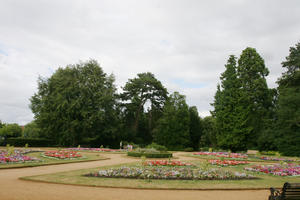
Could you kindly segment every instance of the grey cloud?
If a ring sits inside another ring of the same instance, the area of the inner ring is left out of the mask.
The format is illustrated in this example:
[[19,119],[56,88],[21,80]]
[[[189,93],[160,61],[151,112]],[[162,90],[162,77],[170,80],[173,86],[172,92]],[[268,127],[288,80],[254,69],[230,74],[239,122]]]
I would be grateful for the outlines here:
[[[0,11],[0,120],[7,122],[26,123],[33,119],[32,113],[28,107],[29,99],[36,91],[38,75],[49,77],[57,68],[72,64],[92,58],[98,60],[106,73],[114,73],[116,77],[116,83],[119,87],[124,85],[128,79],[135,77],[137,73],[149,71],[154,73],[158,79],[162,81],[170,91],[178,91],[186,95],[189,104],[197,106],[201,115],[208,115],[220,74],[224,71],[224,65],[231,54],[239,56],[242,50],[248,46],[255,47],[265,60],[266,65],[270,70],[270,74],[267,79],[270,87],[276,87],[276,81],[283,71],[281,63],[288,54],[288,49],[299,41],[300,14],[298,10],[300,4],[298,0],[283,1],[257,0],[230,0],[222,2],[216,0],[210,1],[156,0],[152,1],[136,0],[125,1],[119,0],[88,1],[78,0],[26,1],[13,0],[1,2]],[[195,84],[204,83],[206,87],[196,88],[187,88],[183,85],[173,84],[176,79]]]

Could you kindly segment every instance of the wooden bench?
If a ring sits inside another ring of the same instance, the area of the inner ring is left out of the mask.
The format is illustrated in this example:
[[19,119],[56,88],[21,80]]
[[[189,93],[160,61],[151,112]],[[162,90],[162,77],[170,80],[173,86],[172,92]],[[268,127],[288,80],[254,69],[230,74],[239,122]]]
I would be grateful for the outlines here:
[[282,190],[277,190],[273,188],[270,188],[271,194],[269,197],[269,200],[300,200],[300,183],[290,183],[286,182],[283,186]]

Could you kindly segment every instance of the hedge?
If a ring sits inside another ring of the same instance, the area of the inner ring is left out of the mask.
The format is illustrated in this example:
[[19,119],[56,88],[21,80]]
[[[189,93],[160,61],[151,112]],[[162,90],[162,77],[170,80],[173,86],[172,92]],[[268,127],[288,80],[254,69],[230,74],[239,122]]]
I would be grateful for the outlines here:
[[52,146],[54,145],[54,141],[48,139],[40,138],[7,138],[5,142],[5,143],[10,145],[13,146],[22,147],[26,145],[27,143],[29,146],[30,147],[47,147]]
[[143,152],[137,152],[131,151],[133,152],[128,152],[127,155],[129,156],[138,157],[145,156],[147,158],[168,158],[172,157],[172,153],[166,152],[155,153]]

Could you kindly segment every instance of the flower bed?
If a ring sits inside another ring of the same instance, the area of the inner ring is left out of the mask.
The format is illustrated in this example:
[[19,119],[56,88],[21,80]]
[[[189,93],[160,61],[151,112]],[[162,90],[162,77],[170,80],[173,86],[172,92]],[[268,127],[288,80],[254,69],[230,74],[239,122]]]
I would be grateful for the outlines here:
[[152,161],[145,161],[143,164],[143,165],[148,166],[195,166],[195,165],[191,163],[187,163],[179,161],[173,161],[159,160],[156,160]]
[[75,151],[46,151],[45,153],[44,151],[44,156],[52,158],[63,159],[72,159],[81,158],[82,156],[82,155]]
[[233,166],[247,164],[249,163],[247,161],[243,161],[229,160],[208,160],[209,163],[214,165],[225,166]]
[[269,161],[276,161],[291,162],[297,162],[298,160],[286,158],[280,158],[274,157],[270,157],[262,156],[264,157],[259,157],[259,159]]
[[256,177],[243,173],[227,171],[219,169],[213,169],[207,170],[195,169],[186,167],[182,168],[174,167],[175,168],[157,167],[143,167],[145,168],[137,167],[122,167],[120,168],[114,168],[105,170],[101,170],[95,173],[86,174],[85,176],[94,177],[117,178],[123,178],[146,179],[154,179],[177,180],[230,180],[249,179],[253,179]]
[[40,160],[34,157],[32,157],[24,155],[25,153],[29,153],[31,151],[29,150],[15,150],[9,154],[8,151],[3,150],[1,151],[0,152],[0,163],[2,164],[17,163],[21,163],[33,161],[40,161]]
[[276,164],[272,165],[256,165],[249,167],[244,168],[244,169],[249,171],[260,172],[277,176],[299,176],[300,174],[300,165],[290,164],[280,165],[282,164]]
[[221,152],[195,152],[197,153],[193,153],[193,155],[208,156],[213,156],[226,158],[241,159],[247,159],[248,157],[248,155],[246,154],[237,153]]
[[66,150],[77,151],[89,151],[104,152],[118,152],[125,151],[120,149],[116,149],[100,148],[69,148]]

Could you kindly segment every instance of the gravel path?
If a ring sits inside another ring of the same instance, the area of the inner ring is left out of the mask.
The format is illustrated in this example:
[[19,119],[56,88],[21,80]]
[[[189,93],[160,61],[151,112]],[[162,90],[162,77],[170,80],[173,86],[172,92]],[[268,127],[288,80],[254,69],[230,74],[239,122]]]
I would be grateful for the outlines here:
[[[65,171],[90,168],[125,163],[136,161],[136,159],[130,158],[120,154],[104,154],[105,157],[109,157],[109,160],[96,161],[47,166],[29,168],[11,169],[4,169],[0,170],[0,199],[3,200],[79,200],[91,199],[100,200],[151,200],[153,199],[158,200],[162,199],[167,200],[234,200],[268,200],[269,191],[264,190],[242,191],[191,191],[183,190],[179,191],[173,190],[149,190],[125,189],[103,188],[95,187],[75,186],[58,184],[42,183],[20,180],[17,178],[24,176],[28,176],[45,174]],[[192,159],[181,157],[180,160]],[[175,156],[180,158],[180,153]]]

